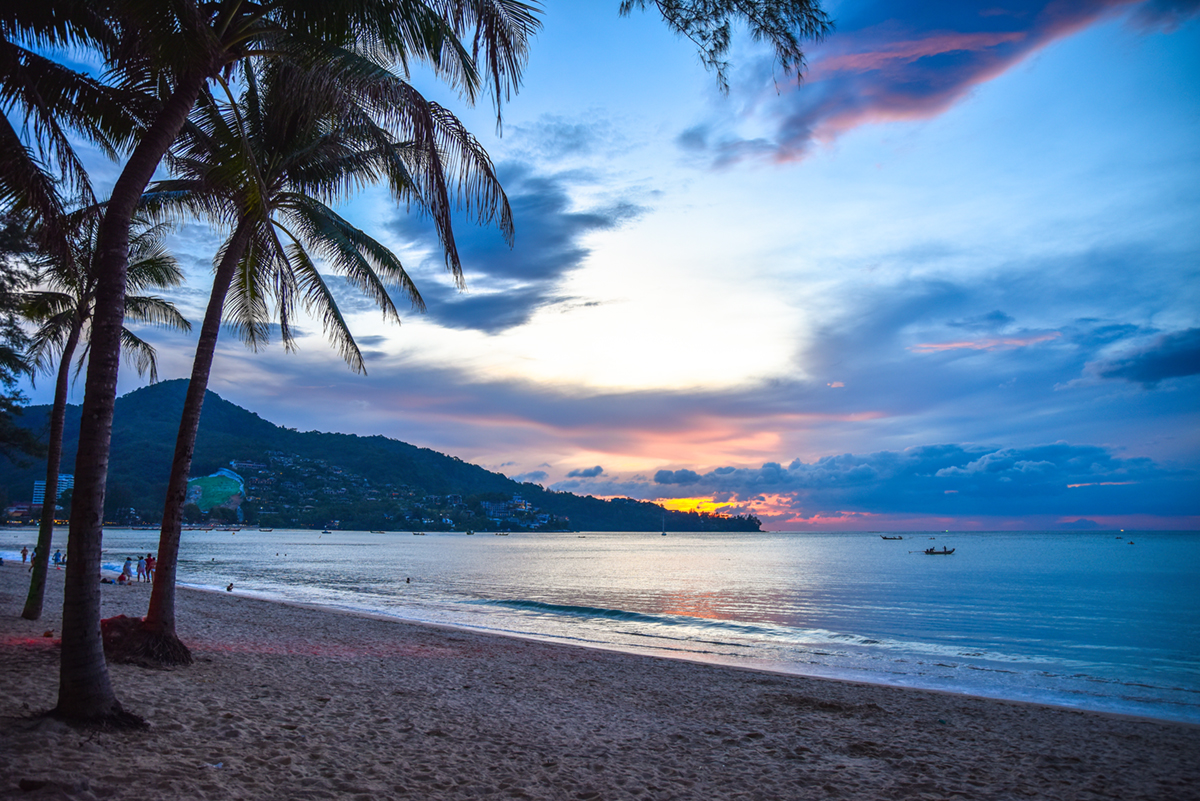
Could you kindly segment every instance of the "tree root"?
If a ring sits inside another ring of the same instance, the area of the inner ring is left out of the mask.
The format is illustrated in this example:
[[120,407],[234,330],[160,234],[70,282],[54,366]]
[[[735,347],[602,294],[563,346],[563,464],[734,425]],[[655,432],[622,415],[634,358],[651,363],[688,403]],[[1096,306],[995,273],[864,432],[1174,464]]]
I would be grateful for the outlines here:
[[115,730],[132,730],[149,729],[149,724],[144,718],[124,710],[118,705],[115,709],[103,714],[81,718],[60,713],[57,708],[50,711],[47,716],[63,722],[75,728],[110,731]]
[[106,658],[112,662],[131,664],[154,668],[191,665],[194,660],[187,646],[173,633],[156,632],[146,628],[143,618],[132,618],[121,615],[100,621]]

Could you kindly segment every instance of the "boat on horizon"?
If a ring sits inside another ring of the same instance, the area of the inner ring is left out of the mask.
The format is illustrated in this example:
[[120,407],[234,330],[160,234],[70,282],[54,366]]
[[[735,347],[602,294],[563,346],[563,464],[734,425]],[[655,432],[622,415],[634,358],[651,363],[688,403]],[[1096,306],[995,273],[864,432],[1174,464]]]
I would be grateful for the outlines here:
[[950,555],[954,553],[956,549],[953,548],[947,549],[945,545],[941,550],[931,547],[923,551],[927,555]]
[[903,536],[890,536],[880,535],[882,540],[903,540]]

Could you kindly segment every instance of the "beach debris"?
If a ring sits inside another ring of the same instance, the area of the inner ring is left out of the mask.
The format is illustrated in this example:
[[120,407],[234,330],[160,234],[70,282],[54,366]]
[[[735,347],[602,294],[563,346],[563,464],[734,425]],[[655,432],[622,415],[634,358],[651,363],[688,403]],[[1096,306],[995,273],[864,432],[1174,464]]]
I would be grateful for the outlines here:
[[201,769],[221,769],[223,766],[223,762],[219,762],[217,763],[202,763],[200,766]]
[[52,630],[48,630],[44,632],[42,636],[45,638],[52,638],[53,636],[53,632]]

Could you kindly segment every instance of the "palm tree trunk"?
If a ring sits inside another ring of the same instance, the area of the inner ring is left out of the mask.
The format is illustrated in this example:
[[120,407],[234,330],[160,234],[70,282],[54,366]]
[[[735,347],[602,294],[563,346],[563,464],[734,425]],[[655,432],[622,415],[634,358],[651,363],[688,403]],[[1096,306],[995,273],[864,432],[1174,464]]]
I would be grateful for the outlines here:
[[101,597],[99,579],[105,494],[119,366],[128,257],[129,229],[135,208],[155,169],[183,126],[206,81],[204,70],[182,76],[180,82],[140,141],[115,184],[99,232],[96,301],[76,463],[63,608],[59,694],[55,713],[61,717],[78,720],[141,721],[123,712],[111,685],[104,656],[100,624]]
[[50,550],[52,543],[58,488],[58,477],[61,464],[62,445],[71,361],[79,340],[84,320],[78,310],[62,352],[56,382],[56,388],[50,423],[45,490],[36,553],[32,566],[32,577],[22,617],[28,620],[38,620],[42,613]]
[[157,563],[149,609],[142,627],[151,640],[144,645],[142,655],[155,661],[170,663],[191,663],[190,654],[177,637],[175,623],[175,588],[182,519],[198,428],[223,314],[224,303],[238,263],[246,250],[255,226],[244,219],[234,233],[215,274],[209,302],[201,329],[180,423],[162,519]]

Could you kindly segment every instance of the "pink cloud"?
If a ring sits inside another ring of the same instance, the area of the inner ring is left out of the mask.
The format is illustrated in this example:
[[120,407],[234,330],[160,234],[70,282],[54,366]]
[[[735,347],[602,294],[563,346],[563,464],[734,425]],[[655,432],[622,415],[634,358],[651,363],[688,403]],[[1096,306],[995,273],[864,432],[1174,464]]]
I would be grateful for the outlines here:
[[1085,483],[1067,484],[1068,488],[1075,488],[1095,486],[1118,486],[1131,485],[1137,483],[1133,481],[1123,481],[1121,482],[1097,482]]
[[1027,36],[1025,32],[1015,31],[1004,33],[938,33],[917,39],[880,43],[866,41],[862,44],[871,48],[864,51],[829,55],[820,60],[809,75],[810,81],[819,81],[836,72],[855,72],[884,71],[896,76],[908,64],[923,57],[959,52],[978,52],[1004,44],[1019,42]]
[[967,349],[968,350],[996,350],[1020,348],[1043,342],[1054,340],[1061,336],[1060,332],[1055,331],[1041,334],[1021,337],[999,337],[976,340],[968,340],[939,343],[924,343],[910,346],[909,350],[919,353],[928,353]]
[[[801,88],[776,95],[772,86],[771,108],[776,109],[775,136],[751,140],[735,138],[719,139],[703,128],[692,129],[682,141],[690,148],[711,151],[719,165],[758,155],[780,161],[803,159],[815,141],[829,141],[858,126],[879,122],[928,118],[944,112],[979,85],[996,78],[1042,47],[1121,13],[1130,12],[1135,20],[1160,18],[1155,0],[1006,0],[999,4],[982,6],[969,2],[926,3],[866,2],[841,8],[836,32],[811,50],[811,68]],[[1193,5],[1175,11],[1158,29],[1196,13]],[[1149,33],[1157,28],[1145,24],[1141,29]]]

